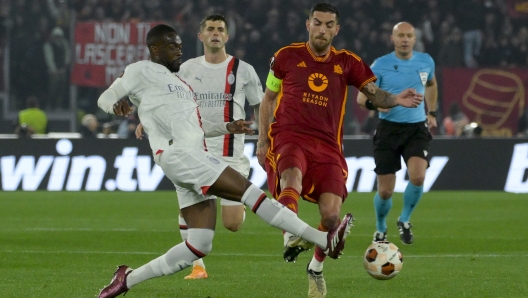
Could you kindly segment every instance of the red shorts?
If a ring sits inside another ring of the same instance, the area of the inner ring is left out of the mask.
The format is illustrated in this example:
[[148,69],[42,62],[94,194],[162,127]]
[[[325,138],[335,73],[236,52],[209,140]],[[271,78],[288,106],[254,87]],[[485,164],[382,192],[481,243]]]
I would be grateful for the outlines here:
[[344,201],[348,194],[346,189],[347,165],[342,153],[336,146],[332,146],[317,139],[291,132],[281,132],[273,137],[272,142],[272,146],[268,152],[265,163],[265,167],[268,178],[268,187],[273,196],[277,199],[280,194],[280,173],[289,168],[295,167],[300,169],[303,175],[301,196],[306,200],[311,202],[316,203],[322,193],[329,192],[341,197]]

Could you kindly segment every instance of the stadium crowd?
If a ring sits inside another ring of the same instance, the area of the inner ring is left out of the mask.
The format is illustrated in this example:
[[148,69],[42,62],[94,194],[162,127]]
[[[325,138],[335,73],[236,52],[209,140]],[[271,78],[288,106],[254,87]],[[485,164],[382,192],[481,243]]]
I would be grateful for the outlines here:
[[[410,22],[417,28],[417,44],[415,50],[429,53],[435,60],[439,66],[471,67],[482,66],[528,66],[528,27],[524,19],[514,19],[509,16],[506,0],[472,0],[450,1],[427,0],[337,0],[332,2],[341,10],[341,34],[337,36],[335,45],[337,49],[346,48],[355,52],[368,63],[393,49],[389,38],[394,24],[403,20]],[[163,20],[175,26],[186,40],[185,59],[196,56],[196,37],[198,25],[203,16],[212,13],[224,14],[228,18],[230,29],[231,48],[227,51],[255,66],[262,79],[267,74],[268,66],[266,62],[277,49],[289,43],[305,40],[306,32],[303,24],[308,14],[307,8],[314,1],[302,0],[283,1],[279,0],[238,0],[202,1],[152,0],[147,1],[133,0],[86,0],[75,2],[73,7],[77,15],[77,21],[156,21]],[[472,57],[464,58],[464,45],[465,41],[472,50]]]
[[[304,23],[313,1],[303,0],[200,0],[196,1],[184,0],[19,0],[15,1],[3,0],[0,4],[0,24],[9,35],[0,34],[0,44],[4,44],[9,37],[10,51],[10,96],[15,99],[16,109],[22,109],[26,98],[34,94],[40,98],[43,109],[54,108],[48,91],[53,75],[47,64],[44,46],[52,36],[53,30],[61,29],[65,39],[71,42],[72,23],[88,21],[105,22],[163,21],[176,28],[185,44],[184,60],[201,55],[202,51],[196,37],[200,20],[207,14],[218,13],[225,15],[229,23],[230,40],[226,51],[254,66],[263,83],[269,68],[268,61],[275,51],[292,42],[305,41],[307,34]],[[525,19],[512,17],[509,12],[507,0],[336,0],[331,2],[339,8],[341,13],[341,31],[334,41],[336,49],[346,48],[356,53],[369,64],[377,57],[392,51],[390,36],[393,24],[403,20],[412,23],[416,28],[417,40],[415,50],[429,53],[436,60],[437,67],[528,67],[528,26]],[[87,113],[97,113],[97,107],[89,100],[96,98],[101,91],[83,87],[79,94],[79,106]],[[58,108],[69,108],[68,100],[64,100]],[[68,70],[72,65],[65,64]]]

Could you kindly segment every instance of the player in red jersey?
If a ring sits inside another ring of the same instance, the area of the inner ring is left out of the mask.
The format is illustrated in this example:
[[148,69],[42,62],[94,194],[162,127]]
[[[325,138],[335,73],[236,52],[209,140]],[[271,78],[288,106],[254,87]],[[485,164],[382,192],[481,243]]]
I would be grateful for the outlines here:
[[[375,84],[376,78],[368,66],[355,54],[346,50],[337,50],[330,44],[339,31],[339,14],[336,8],[328,3],[318,3],[312,7],[306,26],[309,33],[309,42],[292,44],[277,51],[270,61],[270,71],[266,84],[266,88],[260,111],[259,136],[257,146],[257,155],[259,162],[267,171],[269,188],[275,198],[297,214],[299,196],[318,205],[321,215],[320,230],[326,231],[339,224],[339,218],[342,204],[347,195],[346,182],[348,169],[342,152],[343,124],[347,94],[347,86],[352,85],[366,95],[373,105],[383,108],[388,108],[398,105],[409,107],[417,107],[423,100],[423,96],[412,89],[407,89],[396,95],[381,90]],[[325,255],[322,249],[316,248],[312,259],[307,268],[309,280],[309,297],[325,297],[327,292],[322,272]],[[299,253],[313,246],[298,237],[285,232],[284,237],[285,250],[284,257],[287,262],[295,261]]]

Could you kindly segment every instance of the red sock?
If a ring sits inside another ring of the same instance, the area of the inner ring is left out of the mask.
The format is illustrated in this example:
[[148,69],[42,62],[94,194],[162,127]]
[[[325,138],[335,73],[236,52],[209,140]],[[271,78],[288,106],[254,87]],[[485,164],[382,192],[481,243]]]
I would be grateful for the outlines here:
[[298,214],[298,200],[300,196],[299,192],[297,192],[294,188],[290,187],[285,187],[287,188],[282,189],[277,201],[285,206],[289,209]]
[[[325,260],[326,256],[326,255],[323,249],[322,249],[317,246],[316,247],[314,251],[314,256],[317,261],[322,262]],[[318,230],[325,232],[329,231],[320,223],[318,227]]]

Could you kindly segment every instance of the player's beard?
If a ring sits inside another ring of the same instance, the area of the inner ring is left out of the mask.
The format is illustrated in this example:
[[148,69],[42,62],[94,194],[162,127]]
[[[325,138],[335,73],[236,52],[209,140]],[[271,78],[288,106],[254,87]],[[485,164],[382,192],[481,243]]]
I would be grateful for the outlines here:
[[333,38],[328,38],[322,39],[317,37],[313,37],[312,40],[312,45],[317,52],[320,53],[325,52],[327,49],[331,44]]
[[179,59],[178,59],[166,64],[166,67],[172,72],[178,72],[180,68],[181,64],[181,60]]

